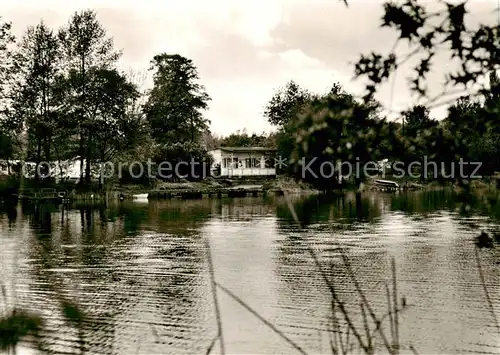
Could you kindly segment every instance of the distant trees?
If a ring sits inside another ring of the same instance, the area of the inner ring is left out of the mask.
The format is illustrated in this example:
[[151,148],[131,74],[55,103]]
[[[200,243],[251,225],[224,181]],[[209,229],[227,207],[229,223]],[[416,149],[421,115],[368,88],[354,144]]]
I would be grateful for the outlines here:
[[[494,89],[499,80],[497,74],[490,74],[491,92],[475,100],[465,97],[459,98],[449,109],[448,117],[441,122],[431,118],[429,109],[423,105],[417,105],[402,112],[399,121],[386,121],[380,114],[379,105],[372,100],[367,102],[356,99],[336,83],[330,92],[322,95],[309,93],[306,101],[303,96],[296,96],[294,103],[291,96],[275,95],[267,105],[273,107],[273,115],[266,111],[269,122],[274,124],[279,121],[276,142],[279,154],[288,159],[290,164],[284,172],[310,182],[323,189],[336,188],[339,174],[346,175],[346,171],[340,168],[339,163],[349,163],[351,168],[357,165],[360,174],[353,179],[359,184],[363,179],[364,166],[372,165],[371,170],[378,169],[374,163],[386,158],[399,163],[399,167],[409,173],[413,162],[418,162],[421,168],[427,162],[435,163],[430,170],[419,169],[421,179],[455,179],[462,183],[463,176],[459,176],[458,163],[461,159],[465,162],[481,162],[483,167],[475,174],[487,175],[500,170],[500,126],[498,119],[498,107],[500,107],[500,93]],[[475,171],[475,165],[466,165],[463,170],[466,175]],[[293,92],[306,92],[306,90],[298,88]],[[280,112],[282,119],[277,118],[276,112]]]
[[292,80],[287,83],[284,87],[278,89],[265,107],[264,115],[271,124],[278,127],[282,127],[287,123],[293,120],[297,116],[307,103],[308,103],[313,99],[314,95],[307,90],[300,87],[297,83]]
[[222,147],[262,147],[275,148],[276,144],[276,139],[275,134],[263,132],[260,134],[253,133],[250,135],[245,128],[244,130],[239,130],[227,136],[223,137],[213,137],[211,144],[213,148]]
[[167,143],[159,147],[154,158],[159,173],[157,177],[162,180],[179,181],[183,179],[192,180],[200,180],[205,178],[210,175],[210,169],[212,161],[212,157],[208,153],[207,149],[198,143],[189,141],[182,141],[184,142]]
[[496,89],[498,77],[496,73],[491,73],[489,79],[491,91],[482,97],[473,98],[466,96],[459,98],[455,104],[448,109],[448,115],[443,122],[443,127],[449,132],[453,146],[456,152],[457,158],[461,157],[469,161],[480,162],[484,163],[481,172],[487,176],[495,171],[500,170],[500,127],[498,119],[499,116],[498,107],[500,107],[500,97],[497,93]]

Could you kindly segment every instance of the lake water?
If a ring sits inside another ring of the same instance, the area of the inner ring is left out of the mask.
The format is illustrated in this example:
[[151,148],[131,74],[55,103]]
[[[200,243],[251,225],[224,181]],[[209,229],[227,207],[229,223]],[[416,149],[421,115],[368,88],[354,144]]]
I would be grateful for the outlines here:
[[[331,353],[328,333],[331,322],[331,294],[311,255],[312,250],[358,328],[364,334],[363,320],[353,276],[359,284],[376,314],[383,315],[388,310],[385,283],[392,285],[391,260],[395,259],[398,297],[407,303],[399,315],[399,336],[402,353],[408,353],[411,345],[420,353],[500,353],[500,338],[479,276],[473,238],[482,231],[500,230],[496,210],[476,199],[462,203],[452,191],[402,193],[367,193],[358,198],[353,194],[334,197],[293,198],[292,204],[304,227],[298,228],[283,197],[185,201],[129,202],[106,207],[76,207],[64,210],[57,206],[32,207],[2,206],[0,213],[0,281],[6,290],[6,299],[0,300],[0,306],[16,306],[40,314],[44,320],[44,347],[54,354],[199,354],[205,354],[217,332],[217,325],[205,243],[209,241],[216,281],[243,301],[308,354]],[[294,348],[233,298],[218,288],[217,294],[226,353],[243,354],[294,353]],[[500,247],[479,250],[480,263],[493,309],[500,319]],[[62,298],[78,304],[85,316],[79,326],[67,322],[61,310]],[[17,354],[36,353],[32,342],[26,339]],[[342,248],[352,270],[349,274],[338,247]],[[380,352],[384,349],[380,336],[376,343]],[[219,344],[215,343],[211,353],[219,353]],[[391,335],[386,324],[384,334]]]

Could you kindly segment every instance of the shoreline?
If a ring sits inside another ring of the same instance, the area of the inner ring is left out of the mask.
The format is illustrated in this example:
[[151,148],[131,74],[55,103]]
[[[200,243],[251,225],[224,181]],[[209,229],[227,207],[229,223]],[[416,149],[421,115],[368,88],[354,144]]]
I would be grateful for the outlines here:
[[[352,184],[348,184],[342,188],[322,191],[309,184],[284,176],[278,176],[277,178],[258,181],[257,179],[248,182],[236,180],[223,180],[209,179],[198,182],[157,182],[153,186],[149,187],[142,185],[123,185],[107,186],[101,192],[79,190],[78,186],[69,186],[65,184],[46,184],[38,190],[52,190],[53,197],[33,196],[33,200],[54,199],[70,200],[81,202],[120,200],[128,200],[138,196],[156,199],[162,199],[179,197],[184,198],[203,198],[205,194],[210,197],[215,196],[224,196],[235,197],[269,195],[281,196],[285,193],[289,195],[300,196],[308,196],[324,194],[340,194],[351,192],[383,191],[386,189],[375,186],[373,178],[365,181],[359,189]],[[456,191],[466,190],[465,186],[460,186],[453,182],[446,182],[430,181],[422,183],[417,179],[400,180],[387,178],[400,184],[407,183],[409,187],[396,189],[394,191],[407,191],[452,189]],[[497,192],[498,189],[494,177],[488,177],[484,179],[470,181],[467,190],[478,192]],[[13,195],[21,196],[20,189],[15,185],[15,180],[13,184],[0,184],[0,201],[12,199]],[[59,192],[65,192],[65,197],[58,196]],[[38,189],[33,188],[25,191],[34,191]],[[68,191],[68,187],[74,187],[73,190]]]

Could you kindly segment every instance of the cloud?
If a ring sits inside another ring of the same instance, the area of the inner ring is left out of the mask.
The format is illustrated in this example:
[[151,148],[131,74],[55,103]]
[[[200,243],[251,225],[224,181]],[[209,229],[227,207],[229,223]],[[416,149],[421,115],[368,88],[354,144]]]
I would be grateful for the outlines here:
[[[362,53],[367,54],[373,52],[388,53],[395,43],[396,35],[394,30],[380,27],[383,10],[382,1],[349,0],[349,9],[335,1],[314,0],[305,5],[294,1],[286,2],[283,11],[283,20],[272,32],[274,42],[279,50],[299,48],[308,56],[323,62],[326,67],[341,74],[338,81],[356,94],[361,94],[361,82],[353,82],[354,67],[353,63],[357,61]],[[401,68],[394,79],[379,88],[377,98],[389,109],[396,111],[402,110],[415,103],[409,92],[407,78],[411,72],[406,68]],[[495,4],[491,1],[475,1],[468,4],[469,13],[465,19],[469,25],[476,26],[480,23],[495,23],[498,19],[498,11],[494,12]],[[449,70],[451,64],[448,53],[441,53],[437,58],[434,70],[428,78],[429,86],[432,94],[437,94],[443,81],[443,69]],[[437,3],[422,1],[428,11],[436,11],[441,5]],[[443,117],[446,112],[446,108],[440,108],[432,112],[438,118]]]
[[[250,132],[270,128],[262,114],[264,107],[276,88],[293,79],[302,86],[317,92],[326,92],[334,82],[339,82],[351,92],[361,93],[362,83],[353,80],[353,63],[361,54],[373,51],[387,52],[394,44],[395,34],[392,30],[381,29],[382,1],[352,0],[348,9],[338,0],[264,0],[244,1],[214,0],[210,1],[194,0],[152,0],[140,2],[129,0],[78,0],[74,1],[50,0],[25,0],[17,2],[3,2],[0,7],[4,19],[12,21],[15,34],[20,36],[28,25],[36,25],[41,19],[55,29],[66,23],[74,11],[90,8],[96,9],[100,21],[114,39],[116,48],[124,50],[120,65],[125,68],[145,71],[154,55],[163,52],[181,54],[193,60],[212,100],[207,116],[212,122],[212,130],[217,133],[228,134],[237,129],[247,128]],[[403,109],[412,104],[404,77],[408,72],[399,72],[395,84],[382,87],[378,97],[385,105]],[[473,13],[469,21],[476,23],[498,19],[492,12],[496,4],[491,1],[474,1],[469,7]],[[436,72],[430,79],[431,86],[438,83],[443,70],[450,62],[445,56],[440,59]],[[442,116],[445,110],[441,110],[437,115]]]

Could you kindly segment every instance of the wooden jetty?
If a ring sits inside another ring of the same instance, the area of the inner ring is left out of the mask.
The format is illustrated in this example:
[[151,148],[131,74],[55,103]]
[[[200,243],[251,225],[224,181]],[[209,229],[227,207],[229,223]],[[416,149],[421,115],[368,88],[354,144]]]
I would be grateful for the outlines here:
[[89,193],[85,194],[77,194],[71,193],[69,194],[65,191],[58,191],[53,188],[45,188],[38,190],[32,189],[28,189],[20,191],[17,196],[18,200],[33,203],[66,203],[79,201],[80,202],[95,202],[114,198],[121,201],[126,200],[153,200],[176,199],[191,199],[235,197],[282,196],[284,191],[278,190],[264,190],[261,186],[255,187],[242,187],[212,188],[200,190],[201,189],[162,189],[150,191],[148,193],[131,195],[122,193],[114,193],[112,196]]
[[17,198],[21,201],[40,202],[54,202],[58,203],[65,202],[70,202],[66,191],[58,191],[53,188],[43,188],[39,190],[29,189],[20,191]]
[[387,191],[395,190],[399,190],[400,186],[399,184],[393,181],[389,180],[386,180],[378,179],[374,181],[375,186],[380,189],[383,190],[389,190]]
[[216,188],[201,190],[188,189],[184,190],[178,189],[163,189],[150,191],[148,195],[148,200],[174,199],[172,198],[189,199],[216,198],[231,197],[255,197],[267,195],[278,196],[283,195],[283,191],[279,190],[265,190],[260,187],[244,188],[231,187],[227,188]]
[[374,180],[374,184],[373,187],[378,190],[385,191],[411,190],[421,189],[424,186],[414,183],[412,183],[401,185],[394,181],[377,179],[378,180]]

